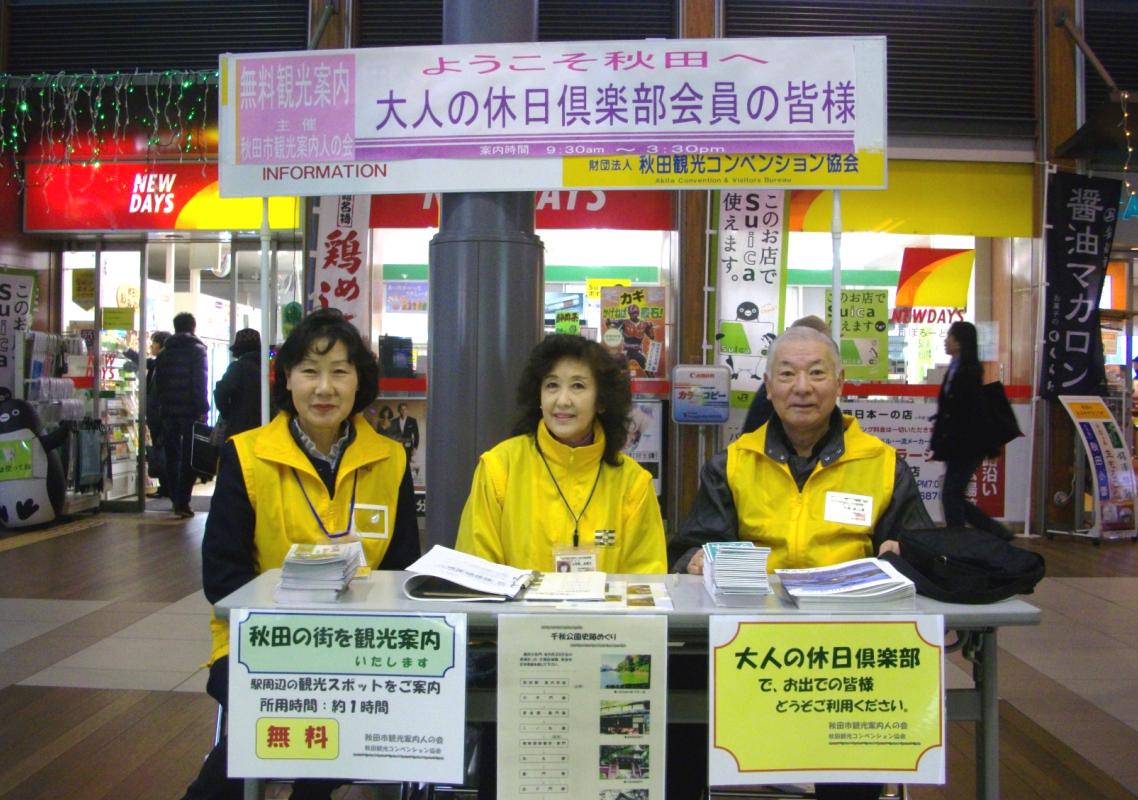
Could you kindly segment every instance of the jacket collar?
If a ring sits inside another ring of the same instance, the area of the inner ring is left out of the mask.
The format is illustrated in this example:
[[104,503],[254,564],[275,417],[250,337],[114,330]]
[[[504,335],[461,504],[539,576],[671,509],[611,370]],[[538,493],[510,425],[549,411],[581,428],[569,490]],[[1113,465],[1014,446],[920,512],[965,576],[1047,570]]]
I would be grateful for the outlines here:
[[[864,434],[854,417],[842,414],[836,407],[831,415],[829,431],[815,450],[822,467],[832,464],[844,455],[848,458],[859,458],[876,453],[883,444],[880,440]],[[740,437],[736,443],[739,448],[763,454],[780,463],[787,463],[793,452],[786,438],[781,421],[776,415],[772,415],[771,420],[757,431]]]
[[590,444],[577,447],[570,447],[556,440],[549,432],[542,419],[538,424],[536,435],[536,444],[549,463],[555,463],[567,470],[571,465],[578,468],[597,465],[603,456],[606,442],[603,430],[599,423],[595,422],[593,428],[594,441]]
[[[264,428],[255,445],[254,454],[257,458],[281,464],[318,477],[314,467],[302,448],[298,446],[289,429],[291,419],[290,415],[282,411]],[[337,484],[340,477],[363,466],[381,461],[389,457],[390,451],[386,445],[398,446],[394,441],[378,435],[367,423],[361,414],[356,414],[349,420],[354,429],[354,441],[344,449],[337,472]]]

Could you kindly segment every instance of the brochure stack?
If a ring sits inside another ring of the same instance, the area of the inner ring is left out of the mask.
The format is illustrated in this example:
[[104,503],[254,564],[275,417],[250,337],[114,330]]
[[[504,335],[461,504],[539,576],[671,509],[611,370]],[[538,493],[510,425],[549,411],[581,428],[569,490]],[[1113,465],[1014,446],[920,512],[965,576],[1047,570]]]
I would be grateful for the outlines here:
[[703,546],[704,558],[703,576],[706,590],[717,603],[730,599],[737,599],[770,594],[770,589],[767,576],[767,562],[771,548],[755,546],[752,541],[707,543]]

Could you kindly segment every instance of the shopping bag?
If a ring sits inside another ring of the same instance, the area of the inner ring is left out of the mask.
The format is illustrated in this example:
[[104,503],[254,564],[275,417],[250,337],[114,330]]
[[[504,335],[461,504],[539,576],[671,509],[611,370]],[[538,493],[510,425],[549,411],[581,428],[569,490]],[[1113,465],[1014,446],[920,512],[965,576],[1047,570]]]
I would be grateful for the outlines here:
[[216,473],[218,456],[218,449],[211,443],[212,429],[207,423],[194,422],[191,449],[191,467],[196,474],[212,479]]
[[995,455],[1007,443],[1023,435],[1021,431],[1010,403],[1006,395],[1002,382],[996,381],[981,386],[984,400],[984,417],[989,430],[988,440],[992,443],[989,455]]
[[228,425],[224,419],[219,418],[213,427],[210,439],[212,445],[219,451],[228,438]]

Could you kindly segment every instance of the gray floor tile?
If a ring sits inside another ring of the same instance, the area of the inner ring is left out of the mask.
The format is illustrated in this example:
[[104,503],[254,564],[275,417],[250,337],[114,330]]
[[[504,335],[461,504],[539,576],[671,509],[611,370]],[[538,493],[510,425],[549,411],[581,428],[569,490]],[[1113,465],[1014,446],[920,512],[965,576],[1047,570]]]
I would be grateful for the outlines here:
[[184,614],[197,616],[202,615],[208,617],[212,612],[212,605],[206,600],[203,592],[200,590],[172,604],[163,609],[162,613],[167,614]]
[[151,615],[115,633],[113,638],[144,639],[178,639],[204,642],[207,648],[211,638],[209,627],[209,616],[205,614],[173,614],[165,612]]
[[57,621],[33,621],[5,620],[0,626],[0,651],[3,651],[49,632],[59,627],[61,623]]
[[160,691],[172,690],[187,679],[187,672],[170,672],[145,669],[136,670],[73,668],[61,666],[53,666],[20,681],[20,685],[60,686],[83,688],[145,690]]
[[57,666],[70,668],[100,670],[142,671],[148,670],[178,672],[186,677],[199,668],[209,655],[208,643],[182,640],[130,639],[116,637],[103,640],[58,662]]
[[0,598],[0,620],[56,622],[67,622],[86,615],[108,605],[110,601],[89,601],[50,599]]

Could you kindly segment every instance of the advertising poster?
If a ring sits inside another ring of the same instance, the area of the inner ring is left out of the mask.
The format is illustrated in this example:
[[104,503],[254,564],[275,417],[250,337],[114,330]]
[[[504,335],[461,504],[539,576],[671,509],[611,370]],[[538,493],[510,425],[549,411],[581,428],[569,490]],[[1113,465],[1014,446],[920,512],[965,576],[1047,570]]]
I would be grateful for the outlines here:
[[1108,538],[1131,536],[1137,535],[1135,513],[1135,479],[1130,454],[1122,433],[1113,416],[1101,398],[1097,396],[1064,396],[1058,397],[1074,422],[1083,444],[1093,478],[1096,528]]
[[[6,387],[17,397],[22,396],[22,364],[16,364],[19,342],[29,330],[36,300],[36,273],[31,271],[0,268],[0,387]],[[21,385],[16,387],[17,379],[21,380]]]
[[[888,292],[884,290],[841,290],[840,295],[840,350],[846,380],[884,381],[888,376]],[[832,290],[827,288],[825,296],[826,320],[827,325],[831,324]]]
[[230,616],[229,775],[236,777],[283,778],[328,778],[462,783],[466,688],[466,616],[461,614],[393,614],[240,609]]
[[709,784],[713,786],[794,783],[869,783],[939,784],[945,782],[945,709],[943,619],[940,615],[856,615],[739,616],[727,615],[709,617],[711,672],[709,707]]
[[730,414],[728,392],[730,373],[725,366],[678,365],[673,369],[671,392],[673,422],[695,424],[721,424],[727,421]]
[[663,436],[663,403],[659,401],[634,401],[631,408],[628,437],[623,452],[645,468],[651,474],[656,497],[660,496],[662,489],[661,477],[664,447]]
[[427,403],[425,399],[412,399],[396,397],[379,397],[372,405],[366,416],[372,420],[378,432],[402,443],[406,452],[416,492],[425,491],[426,419]]
[[428,281],[399,281],[393,280],[384,282],[384,309],[389,312],[410,313],[426,313],[428,309]]
[[717,362],[731,369],[731,394],[756,392],[761,383],[768,347],[783,327],[782,299],[786,284],[786,238],[787,234],[786,193],[780,190],[720,192],[717,283]]
[[662,286],[616,286],[601,288],[601,302],[602,342],[617,358],[625,364],[633,377],[656,378],[663,377],[666,366],[665,353],[665,292]]
[[1122,183],[1118,179],[1083,176],[1060,171],[1048,176],[1045,243],[1046,251],[1046,284],[1044,318],[1043,359],[1039,391],[1044,398],[1095,393],[1105,381],[1104,362],[1100,332],[1099,307],[1109,256],[1111,251]]
[[664,797],[667,661],[666,618],[662,616],[558,615],[503,615],[499,617],[497,797],[501,800],[524,800],[535,797],[588,798],[598,800],[653,800]]
[[[938,523],[943,522],[943,507],[941,493],[945,463],[931,460],[929,445],[936,405],[934,401],[894,402],[842,398],[839,403],[842,412],[854,417],[862,429],[894,447],[912,470],[920,495],[931,518]],[[1010,522],[1021,522],[1025,518],[1029,479],[1030,441],[1027,437],[1020,437],[1008,443],[999,457],[983,461],[967,491],[967,498],[990,516]],[[1030,408],[1023,404],[1013,404],[1012,409],[1022,430],[1030,430]]]

